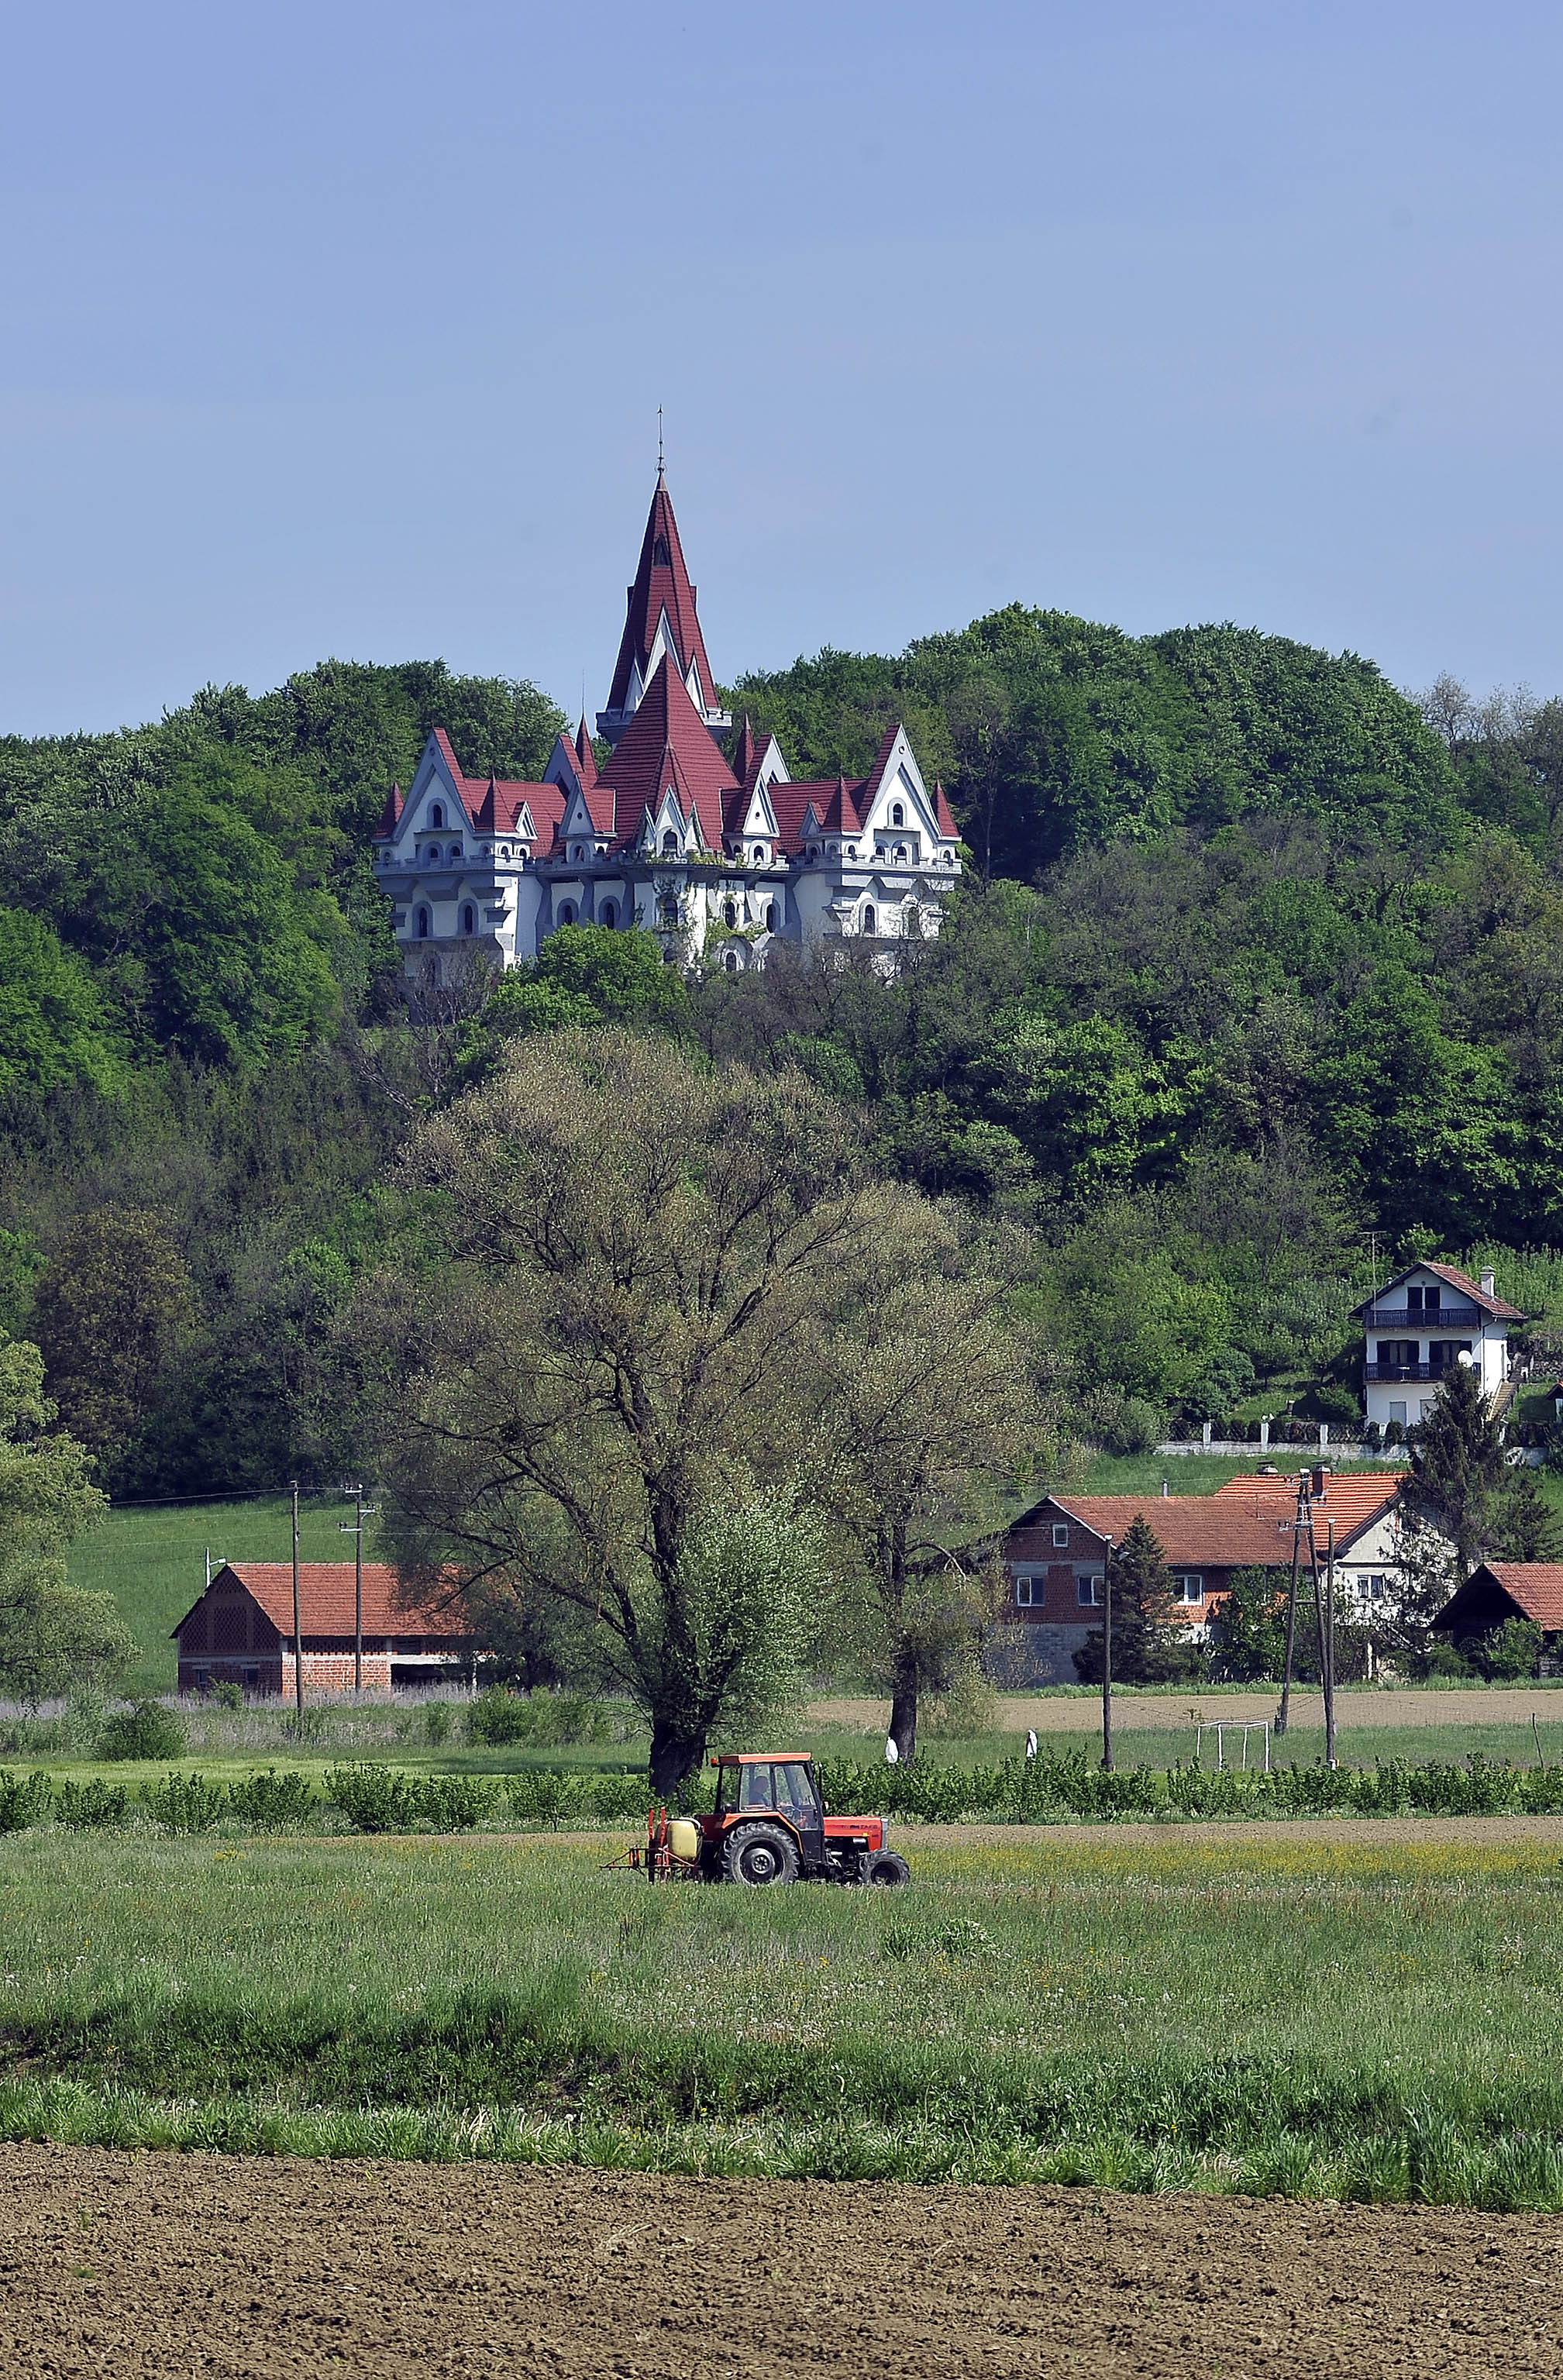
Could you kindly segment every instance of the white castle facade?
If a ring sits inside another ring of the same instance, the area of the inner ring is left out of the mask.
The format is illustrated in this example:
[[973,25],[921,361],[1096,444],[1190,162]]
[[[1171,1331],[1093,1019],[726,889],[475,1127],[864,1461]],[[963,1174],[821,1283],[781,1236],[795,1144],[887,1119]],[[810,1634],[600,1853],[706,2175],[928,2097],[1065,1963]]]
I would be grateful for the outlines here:
[[608,701],[596,724],[612,750],[600,768],[584,718],[573,741],[561,735],[539,783],[468,778],[443,731],[431,734],[406,795],[393,787],[374,844],[374,862],[410,972],[450,975],[479,956],[506,968],[534,957],[547,936],[563,926],[638,927],[657,934],[669,961],[739,971],[762,965],[773,942],[856,937],[886,953],[901,938],[938,933],[941,898],[959,873],[958,832],[941,787],[927,789],[903,727],[887,732],[866,778],[794,782],[774,736],[757,735],[745,718],[728,756],[719,741],[733,726],[717,696],[664,477],[660,470]]

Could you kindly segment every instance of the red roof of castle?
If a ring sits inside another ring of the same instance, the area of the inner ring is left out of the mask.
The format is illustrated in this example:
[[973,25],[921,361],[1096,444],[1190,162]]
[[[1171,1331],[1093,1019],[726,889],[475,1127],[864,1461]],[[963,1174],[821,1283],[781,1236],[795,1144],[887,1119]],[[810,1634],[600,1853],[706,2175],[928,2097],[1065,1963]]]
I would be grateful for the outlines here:
[[672,785],[685,817],[695,808],[705,844],[719,850],[722,833],[722,798],[738,788],[736,779],[666,655],[600,774],[602,784],[612,786],[621,796],[626,832],[635,832],[644,810],[656,811],[668,786]]
[[660,620],[665,612],[677,653],[679,677],[685,678],[693,659],[706,705],[714,705],[714,681],[697,618],[695,588],[688,577],[671,500],[660,468],[635,581],[627,591],[626,620],[610,692],[609,710],[622,709],[628,696],[632,666],[637,666],[644,680]]
[[583,788],[590,790],[598,781],[598,772],[594,750],[588,731],[587,719],[582,715],[574,746],[576,760]]

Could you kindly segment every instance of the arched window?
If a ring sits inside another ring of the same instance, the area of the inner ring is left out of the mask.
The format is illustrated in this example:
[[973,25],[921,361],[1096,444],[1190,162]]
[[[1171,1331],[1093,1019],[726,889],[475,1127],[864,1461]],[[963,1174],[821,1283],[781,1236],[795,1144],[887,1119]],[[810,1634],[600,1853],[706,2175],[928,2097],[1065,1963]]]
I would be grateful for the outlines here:
[[605,929],[612,929],[616,928],[618,922],[616,903],[610,898],[602,905],[600,913],[600,922]]
[[430,808],[429,822],[432,829],[442,829],[446,823],[443,804],[436,801]]
[[461,930],[464,935],[472,935],[476,929],[476,914],[474,905],[468,903],[463,905],[461,915]]
[[862,914],[861,929],[865,935],[873,935],[877,930],[876,912],[872,904],[865,905]]
[[430,914],[428,906],[419,905],[415,915],[415,932],[418,939],[429,939],[430,932]]
[[907,857],[907,847],[904,844],[896,845],[894,856],[898,862],[904,862]]
[[903,806],[898,802],[892,805],[891,821],[892,827],[901,828],[904,823],[904,814]]
[[678,844],[676,832],[670,829],[664,832],[661,844],[662,856],[669,857],[677,856]]
[[737,972],[739,968],[739,961],[736,953],[730,951],[725,955],[723,964],[727,972]]
[[722,912],[724,924],[731,929],[737,926],[737,909],[734,901],[729,899],[724,901]]
[[768,931],[775,934],[779,929],[778,905],[772,901],[767,904],[765,914],[765,924]]
[[559,925],[566,927],[575,925],[576,917],[576,905],[572,902],[566,901],[562,905],[558,918]]
[[764,864],[767,856],[765,845],[757,844],[754,848],[754,862],[757,866]]
[[664,534],[659,533],[654,541],[653,552],[653,563],[664,566],[671,566],[671,555],[668,540]]

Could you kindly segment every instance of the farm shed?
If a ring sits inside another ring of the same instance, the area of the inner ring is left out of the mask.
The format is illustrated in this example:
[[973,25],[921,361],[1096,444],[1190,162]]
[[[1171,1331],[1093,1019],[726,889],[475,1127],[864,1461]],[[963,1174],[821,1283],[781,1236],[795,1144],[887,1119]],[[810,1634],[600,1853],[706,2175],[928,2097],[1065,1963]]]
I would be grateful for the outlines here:
[[[178,1690],[197,1693],[225,1680],[255,1696],[294,1694],[292,1563],[227,1562],[172,1633],[178,1642]],[[363,1680],[366,1691],[433,1684],[479,1652],[462,1614],[454,1610],[405,1607],[399,1602],[397,1573],[391,1565],[365,1563],[362,1574]],[[355,1657],[355,1564],[348,1562],[299,1564],[299,1592],[304,1687],[319,1694],[352,1692]]]
[[1531,1621],[1550,1639],[1563,1630],[1563,1563],[1502,1562],[1482,1564],[1468,1577],[1431,1623],[1436,1631],[1455,1638],[1480,1635],[1516,1618]]

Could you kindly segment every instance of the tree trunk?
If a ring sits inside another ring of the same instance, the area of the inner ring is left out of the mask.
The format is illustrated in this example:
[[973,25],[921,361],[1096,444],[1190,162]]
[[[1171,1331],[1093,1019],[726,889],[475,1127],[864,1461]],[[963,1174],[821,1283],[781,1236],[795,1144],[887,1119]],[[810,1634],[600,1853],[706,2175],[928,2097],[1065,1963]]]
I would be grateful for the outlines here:
[[671,1796],[691,1773],[697,1772],[705,1756],[705,1736],[692,1737],[659,1722],[653,1725],[648,1776],[653,1795]]
[[904,1765],[915,1759],[918,1698],[917,1674],[915,1665],[903,1658],[897,1664],[892,1685],[892,1701],[889,1733],[896,1745],[900,1762]]

